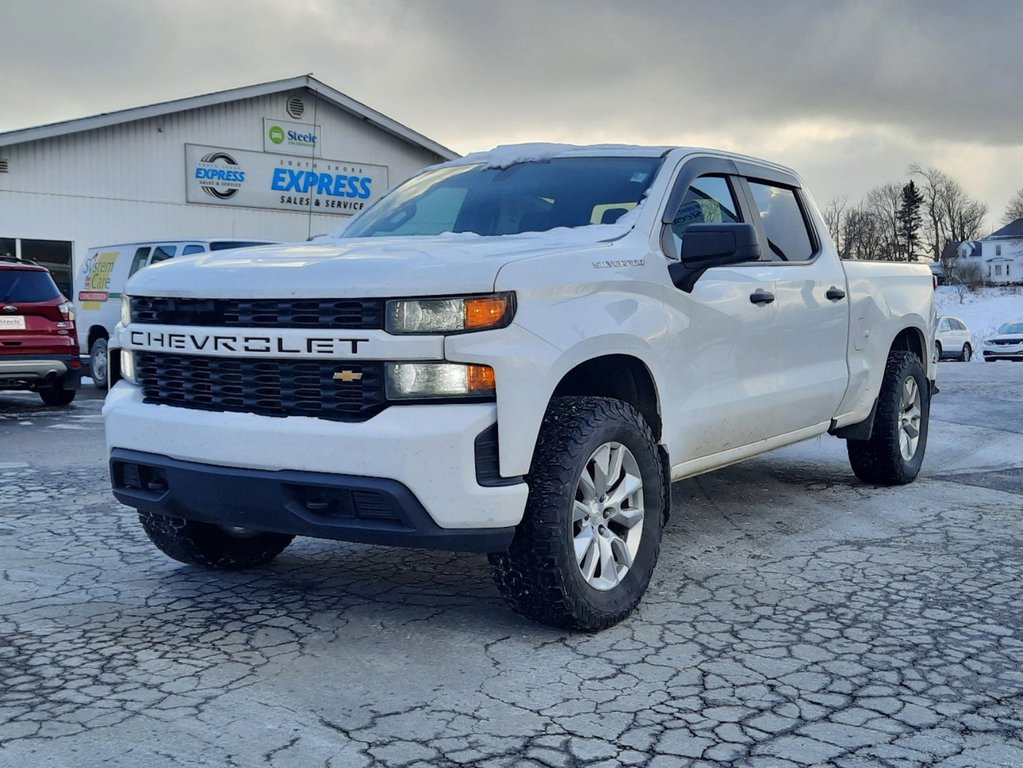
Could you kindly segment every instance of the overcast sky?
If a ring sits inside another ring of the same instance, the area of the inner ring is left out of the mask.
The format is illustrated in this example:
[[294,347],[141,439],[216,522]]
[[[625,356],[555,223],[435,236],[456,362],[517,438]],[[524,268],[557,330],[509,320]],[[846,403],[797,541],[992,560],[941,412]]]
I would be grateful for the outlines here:
[[5,33],[0,62],[0,132],[307,73],[460,153],[518,141],[611,142],[713,146],[765,157],[794,167],[803,174],[821,203],[837,195],[855,202],[873,185],[903,179],[910,163],[936,166],[952,174],[990,208],[988,223],[996,226],[1012,193],[1023,186],[1023,1],[1017,0],[875,0],[786,2],[765,0],[619,0],[615,2],[540,0],[187,0],[159,3],[122,0],[0,0],[0,27]]

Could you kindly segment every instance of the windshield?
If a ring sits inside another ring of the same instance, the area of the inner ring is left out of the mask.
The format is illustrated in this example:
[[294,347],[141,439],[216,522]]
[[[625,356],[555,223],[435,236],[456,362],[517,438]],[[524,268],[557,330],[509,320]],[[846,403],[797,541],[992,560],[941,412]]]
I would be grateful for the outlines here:
[[1002,325],[997,332],[1000,334],[1023,334],[1023,322],[1015,322],[1013,323],[1007,323]]
[[19,269],[17,270],[0,270],[0,301],[8,302],[29,303],[49,301],[61,295],[48,272],[33,270]]
[[481,164],[448,166],[429,170],[398,187],[352,223],[341,237],[348,238],[386,236],[421,236],[468,232],[486,236],[539,232],[561,227],[579,227],[594,224],[610,224],[638,205],[650,184],[661,162],[661,158],[641,157],[581,157],[515,164],[505,168],[491,168]]

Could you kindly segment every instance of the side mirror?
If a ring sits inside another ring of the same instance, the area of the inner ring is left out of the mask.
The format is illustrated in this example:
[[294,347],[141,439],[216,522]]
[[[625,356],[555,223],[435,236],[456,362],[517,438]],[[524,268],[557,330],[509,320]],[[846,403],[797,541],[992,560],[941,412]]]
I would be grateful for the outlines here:
[[715,267],[756,261],[760,260],[760,249],[755,228],[749,223],[702,223],[688,225],[683,232],[679,262],[670,264],[668,268],[673,283],[683,291],[690,292],[698,279],[706,270]]

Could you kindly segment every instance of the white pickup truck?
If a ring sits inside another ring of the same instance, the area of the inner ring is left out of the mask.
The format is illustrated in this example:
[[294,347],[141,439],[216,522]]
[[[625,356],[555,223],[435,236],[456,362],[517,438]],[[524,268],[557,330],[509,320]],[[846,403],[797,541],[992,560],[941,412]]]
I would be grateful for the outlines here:
[[154,544],[177,561],[222,569],[264,565],[297,536],[488,552],[498,588],[514,610],[540,622],[592,632],[622,619],[638,604],[652,575],[670,508],[670,483],[827,432],[846,439],[852,469],[865,483],[902,484],[915,479],[924,455],[935,372],[933,277],[925,265],[840,262],[816,206],[796,173],[772,163],[703,149],[528,145],[502,148],[426,169],[360,215],[334,241],[211,253],[165,262],[140,272],[128,285],[112,363],[113,386],[104,408],[114,495],[135,509]]

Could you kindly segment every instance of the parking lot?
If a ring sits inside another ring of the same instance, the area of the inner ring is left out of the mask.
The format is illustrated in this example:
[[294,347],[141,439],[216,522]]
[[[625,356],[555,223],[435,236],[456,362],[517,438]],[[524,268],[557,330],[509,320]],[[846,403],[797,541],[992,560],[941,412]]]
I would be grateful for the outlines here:
[[299,540],[269,567],[228,574],[193,569],[169,560],[148,543],[131,510],[116,504],[107,487],[99,393],[87,387],[68,410],[43,409],[35,395],[0,393],[0,766],[302,766],[844,766],[1023,766],[1023,550],[1023,365],[942,363],[923,477],[910,486],[891,489],[864,486],[851,475],[840,440],[818,439],[673,486],[673,511],[649,593],[631,619],[598,635],[570,634],[531,624],[501,605],[484,557]]

